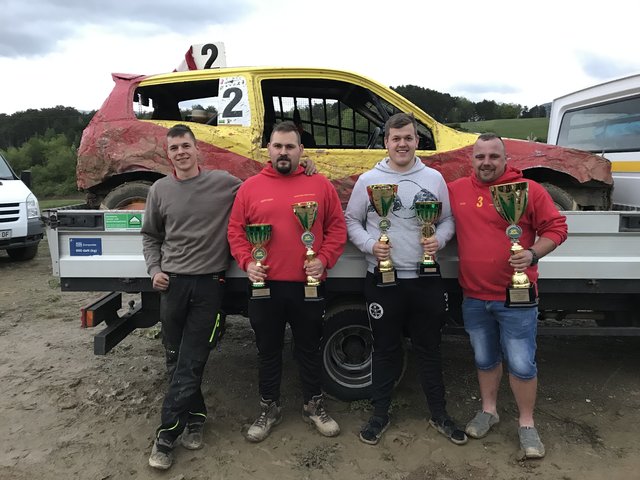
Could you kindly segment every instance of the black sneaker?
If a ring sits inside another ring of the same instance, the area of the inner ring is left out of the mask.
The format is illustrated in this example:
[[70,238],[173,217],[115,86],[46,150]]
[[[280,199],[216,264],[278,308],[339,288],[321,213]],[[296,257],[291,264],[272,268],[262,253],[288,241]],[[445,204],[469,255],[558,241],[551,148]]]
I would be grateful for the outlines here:
[[455,444],[460,445],[466,444],[468,440],[467,436],[464,431],[457,427],[454,421],[449,416],[445,416],[438,419],[433,418],[429,420],[429,424],[440,433],[446,437]]
[[366,425],[364,425],[359,435],[360,440],[365,443],[372,445],[374,445],[378,443],[383,434],[389,426],[390,422],[389,416],[375,416],[370,417]]

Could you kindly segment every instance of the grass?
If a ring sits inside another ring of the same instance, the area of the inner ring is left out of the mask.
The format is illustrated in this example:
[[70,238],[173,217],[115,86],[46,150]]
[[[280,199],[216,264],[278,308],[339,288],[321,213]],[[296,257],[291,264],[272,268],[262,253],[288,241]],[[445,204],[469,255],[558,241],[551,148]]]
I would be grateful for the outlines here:
[[540,142],[546,142],[548,132],[549,118],[525,118],[523,119],[507,119],[471,122],[459,123],[460,127],[467,131],[476,133],[493,132],[503,137],[521,139],[534,139]]
[[45,209],[61,207],[77,204],[81,204],[85,202],[84,197],[79,197],[75,198],[69,198],[43,199],[39,199],[39,205],[41,209]]

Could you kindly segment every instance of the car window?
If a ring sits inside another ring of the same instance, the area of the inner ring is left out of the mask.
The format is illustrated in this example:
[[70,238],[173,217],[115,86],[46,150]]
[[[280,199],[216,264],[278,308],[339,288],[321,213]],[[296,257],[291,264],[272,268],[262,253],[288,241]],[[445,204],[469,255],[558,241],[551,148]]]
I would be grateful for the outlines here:
[[[336,80],[316,79],[267,79],[260,82],[265,105],[263,148],[268,142],[269,136],[274,125],[283,121],[293,121],[298,116],[302,128],[317,148],[330,149],[334,148],[347,149],[384,149],[384,125],[387,119],[400,110],[387,100],[360,86]],[[420,149],[435,150],[432,132],[424,124],[419,124]]]
[[640,101],[640,97],[633,97],[581,108],[569,111],[563,116],[560,128],[558,144],[562,146],[576,148],[597,153],[606,152],[615,152],[636,151],[640,150]]
[[143,119],[165,120],[204,123],[211,125],[217,124],[220,101],[218,94],[219,90],[219,79],[209,80],[168,83],[157,85],[141,86],[136,89],[133,99],[133,106],[136,118]]
[[16,179],[13,172],[6,161],[3,156],[0,155],[0,179],[8,180],[12,179]]

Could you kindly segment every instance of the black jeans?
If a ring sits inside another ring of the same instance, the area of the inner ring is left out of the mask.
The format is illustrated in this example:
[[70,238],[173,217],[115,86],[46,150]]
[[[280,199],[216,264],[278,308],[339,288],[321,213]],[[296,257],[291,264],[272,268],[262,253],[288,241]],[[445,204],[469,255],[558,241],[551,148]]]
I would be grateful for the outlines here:
[[259,360],[259,393],[264,400],[279,400],[282,372],[282,353],[284,342],[285,323],[290,323],[294,342],[294,356],[298,364],[303,393],[304,403],[308,402],[312,397],[321,393],[321,355],[320,351],[325,304],[324,300],[310,302],[304,301],[304,282],[293,282],[272,281],[268,283],[271,292],[270,299],[257,299],[249,301],[249,315],[251,325],[255,333]]
[[441,342],[441,331],[446,319],[446,299],[442,279],[435,278],[397,279],[397,286],[377,287],[373,274],[367,273],[365,293],[371,330],[373,334],[372,373],[372,402],[375,415],[387,415],[395,382],[400,375],[403,362],[402,338],[405,327],[408,329],[417,360],[420,381],[432,417],[439,418],[446,414],[445,390],[442,373]]
[[219,326],[222,285],[218,274],[206,275],[170,275],[169,289],[161,294],[160,312],[162,324],[163,341],[166,351],[170,383],[163,403],[161,415],[161,425],[158,429],[158,435],[172,441],[181,434],[187,423],[205,422],[207,412],[201,389],[202,377],[212,344],[216,337],[216,330]]

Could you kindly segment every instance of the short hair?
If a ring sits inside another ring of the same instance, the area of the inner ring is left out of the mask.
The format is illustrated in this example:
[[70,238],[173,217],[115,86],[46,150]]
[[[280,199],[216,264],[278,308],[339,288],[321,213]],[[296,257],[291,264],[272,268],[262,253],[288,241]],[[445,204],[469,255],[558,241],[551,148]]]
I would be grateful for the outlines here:
[[418,131],[417,122],[413,114],[407,114],[402,112],[392,115],[386,122],[384,128],[384,136],[386,140],[389,137],[390,129],[394,128],[397,129],[402,128],[409,124],[413,125],[416,136]]
[[294,132],[296,135],[298,143],[299,144],[301,143],[301,139],[299,131],[297,126],[293,122],[289,121],[285,121],[278,123],[274,126],[270,137],[270,141],[274,133],[279,132],[285,133]]
[[182,124],[176,124],[168,130],[166,134],[167,138],[181,137],[187,135],[189,135],[193,140],[195,144],[197,140],[195,136],[189,126]]
[[476,141],[489,141],[497,139],[498,140],[502,143],[503,149],[504,150],[506,150],[505,147],[503,139],[497,134],[492,132],[486,132],[479,135]]

